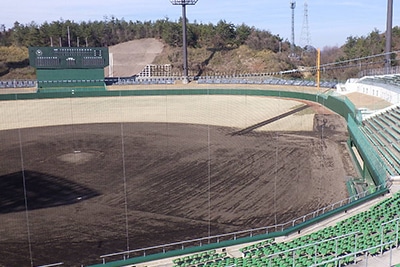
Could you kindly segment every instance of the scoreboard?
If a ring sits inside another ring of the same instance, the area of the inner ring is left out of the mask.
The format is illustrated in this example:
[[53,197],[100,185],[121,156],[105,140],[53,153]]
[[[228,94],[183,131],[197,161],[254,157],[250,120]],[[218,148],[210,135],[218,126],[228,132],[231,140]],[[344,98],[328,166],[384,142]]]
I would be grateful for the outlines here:
[[29,47],[29,55],[30,65],[38,69],[88,69],[103,68],[109,65],[109,57],[108,48],[102,47]]
[[56,91],[99,90],[106,90],[104,82],[104,68],[109,65],[109,53],[108,48],[102,47],[29,47],[29,60],[32,67],[36,68],[37,86],[39,91]]

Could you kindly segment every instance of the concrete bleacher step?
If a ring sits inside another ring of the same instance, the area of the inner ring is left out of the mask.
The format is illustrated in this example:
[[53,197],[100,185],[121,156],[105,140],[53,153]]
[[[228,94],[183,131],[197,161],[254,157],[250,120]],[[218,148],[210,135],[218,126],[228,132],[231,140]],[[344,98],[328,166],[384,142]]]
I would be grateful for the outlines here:
[[395,142],[399,142],[400,140],[399,136],[394,132],[390,129],[387,129],[386,131],[391,137]]
[[387,147],[385,147],[385,150],[388,155],[394,160],[392,167],[396,170],[397,174],[400,174],[400,159]]
[[[377,149],[379,153],[383,158],[387,164],[385,165],[387,166],[386,169],[391,176],[393,176],[395,174],[393,170],[392,170],[395,165],[395,164],[391,158],[384,150],[384,148],[378,147],[377,148]],[[389,167],[390,165],[390,169]]]
[[[400,120],[400,115],[397,115],[392,111],[391,112],[380,114],[368,119],[363,122],[363,131],[366,136],[378,153],[387,164],[386,169],[387,173],[392,176],[400,174],[400,158],[399,154],[400,150],[400,145],[398,145],[400,138],[400,128],[397,124],[397,116],[398,116]],[[391,116],[393,114],[396,116]]]
[[379,126],[381,130],[382,129],[385,129],[386,126],[379,120],[377,118],[373,118],[373,122]]
[[384,114],[385,119],[389,120],[392,124],[392,126],[399,126],[400,124],[400,122],[394,117],[389,114]]
[[397,152],[400,153],[400,146],[394,143],[392,145]]
[[385,116],[386,118],[386,113],[383,118],[382,116],[379,116],[378,121],[380,120],[380,121],[384,123],[387,127],[386,128],[383,124],[383,130],[389,134],[394,140],[394,141],[398,142],[400,140],[400,136],[399,136],[392,131],[392,129],[396,129],[400,131],[397,126],[397,125],[389,121],[388,119],[384,118]]

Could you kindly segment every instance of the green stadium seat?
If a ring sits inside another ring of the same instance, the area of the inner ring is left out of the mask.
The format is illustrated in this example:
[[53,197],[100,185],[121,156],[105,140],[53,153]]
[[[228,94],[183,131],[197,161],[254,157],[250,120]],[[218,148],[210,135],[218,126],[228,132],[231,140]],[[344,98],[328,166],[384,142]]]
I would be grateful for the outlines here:
[[[314,262],[320,263],[328,261],[333,261],[323,266],[337,266],[337,262],[343,265],[354,263],[356,257],[351,254],[364,249],[374,256],[380,254],[382,249],[378,247],[381,242],[386,243],[390,241],[398,241],[399,235],[396,231],[396,226],[399,222],[393,220],[400,212],[400,193],[396,193],[391,197],[380,202],[372,207],[368,210],[357,214],[332,226],[323,229],[314,233],[296,238],[289,242],[283,242],[279,243],[272,239],[263,241],[241,248],[242,257],[234,258],[230,257],[225,253],[218,253],[214,250],[204,252],[174,260],[173,262],[176,267],[188,266],[207,267],[224,267],[233,266],[240,267],[255,266],[259,267],[278,266],[301,266],[309,266],[314,264]],[[387,245],[382,250],[386,251],[395,245]],[[354,233],[358,231],[358,234],[353,234],[339,238],[336,238],[346,234]],[[335,261],[336,257],[341,257],[339,261]],[[382,227],[381,225],[386,222],[390,222]],[[357,243],[355,246],[355,239],[357,239]],[[190,261],[196,259],[195,263]]]

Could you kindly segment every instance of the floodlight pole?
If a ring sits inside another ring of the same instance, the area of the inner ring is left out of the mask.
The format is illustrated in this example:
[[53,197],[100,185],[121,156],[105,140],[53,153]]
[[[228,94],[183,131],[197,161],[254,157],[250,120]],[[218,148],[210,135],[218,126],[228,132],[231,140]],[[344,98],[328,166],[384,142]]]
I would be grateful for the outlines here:
[[189,82],[188,77],[188,67],[187,48],[187,34],[186,15],[186,4],[182,4],[182,23],[183,43],[183,83],[186,84]]
[[296,6],[296,1],[292,0],[291,0],[290,5],[290,7],[292,11],[292,18],[291,35],[291,52],[293,57],[295,53],[295,22],[294,24],[295,17],[295,13],[294,13]]
[[389,74],[390,69],[391,65],[391,54],[390,54],[392,50],[391,48],[392,44],[392,30],[393,10],[393,0],[388,0],[387,11],[387,19],[386,36],[385,55],[385,62],[386,74]]
[[170,2],[174,5],[181,5],[182,7],[182,25],[183,39],[182,37],[183,43],[183,83],[186,84],[189,82],[188,75],[188,71],[187,42],[187,36],[186,15],[186,5],[194,5],[196,4],[198,0],[170,0]]

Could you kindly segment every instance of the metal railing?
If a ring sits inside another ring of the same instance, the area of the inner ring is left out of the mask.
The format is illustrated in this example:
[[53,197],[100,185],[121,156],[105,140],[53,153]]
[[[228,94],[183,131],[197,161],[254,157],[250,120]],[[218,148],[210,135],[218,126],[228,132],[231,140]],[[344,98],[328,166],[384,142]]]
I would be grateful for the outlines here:
[[148,247],[113,253],[102,255],[100,257],[104,265],[109,257],[110,258],[122,257],[123,260],[133,257],[146,256],[150,254],[165,253],[172,250],[183,249],[196,246],[202,246],[206,244],[219,243],[222,241],[233,240],[237,240],[238,238],[251,237],[263,234],[267,234],[275,232],[282,232],[285,230],[298,225],[339,208],[351,203],[356,200],[361,199],[376,192],[390,187],[390,180],[385,183],[377,186],[373,190],[369,189],[359,193],[350,197],[314,211],[285,223],[276,225],[256,228],[228,233],[193,239],[189,240],[159,245]]
[[[394,247],[399,247],[399,226],[400,218],[396,218],[386,222],[381,223],[380,230],[380,240],[379,244],[374,244],[369,247],[362,249],[358,247],[358,239],[364,234],[358,231],[341,235],[336,237],[307,244],[283,251],[268,255],[267,257],[269,260],[269,266],[271,266],[271,261],[273,257],[278,257],[286,254],[293,253],[293,267],[295,267],[296,251],[309,247],[313,247],[315,252],[312,259],[314,263],[313,263],[312,267],[325,266],[330,263],[335,263],[335,266],[341,266],[340,261],[346,258],[352,257],[355,265],[358,257],[363,255],[367,257],[371,250],[378,249],[381,256],[384,252],[384,249],[389,247],[391,251]],[[332,259],[322,260],[321,262],[317,262],[318,256],[317,249],[320,244],[326,243],[331,241],[335,241],[335,247],[334,256]],[[354,237],[354,241],[353,245],[354,251],[345,253],[345,255],[339,255],[338,250],[338,245],[340,241],[349,237]],[[392,223],[396,223],[396,235],[394,240],[384,240],[384,227]]]
[[[318,263],[313,264],[315,265],[309,266],[312,267],[325,266],[330,263],[338,263],[339,261],[339,264],[334,266],[341,266],[340,261],[341,260],[350,257],[355,257],[355,258],[360,255],[364,255],[364,257],[368,257],[369,252],[370,250],[379,248],[382,249],[386,246],[390,246],[390,251],[392,251],[392,247],[395,241],[391,241],[384,243],[364,249],[349,253],[348,254],[333,258],[333,259],[328,260]],[[392,265],[390,261],[389,266],[389,267],[393,266]],[[356,263],[356,259],[354,259],[354,264]],[[367,261],[365,266],[369,266],[368,265]]]
[[400,66],[394,66],[387,69],[388,68],[383,68],[369,69],[361,71],[358,73],[358,77],[361,77],[359,78],[366,76],[380,75],[395,74],[399,74],[400,72]]
[[61,262],[58,262],[60,263],[56,263],[44,265],[36,266],[39,267],[48,267],[61,266],[65,263]]

